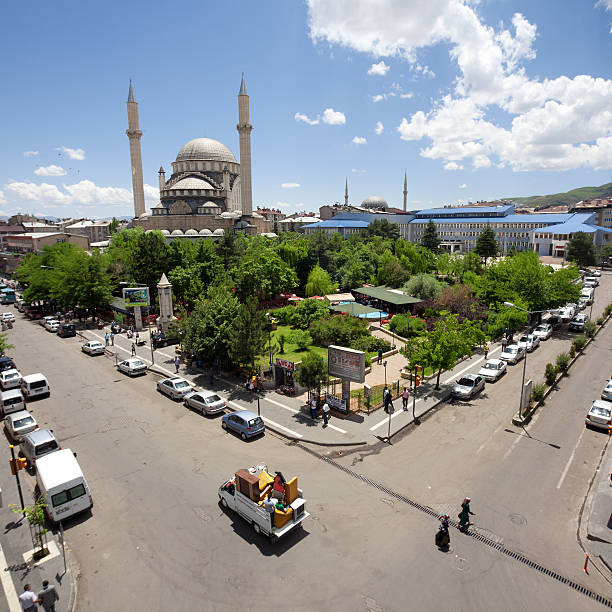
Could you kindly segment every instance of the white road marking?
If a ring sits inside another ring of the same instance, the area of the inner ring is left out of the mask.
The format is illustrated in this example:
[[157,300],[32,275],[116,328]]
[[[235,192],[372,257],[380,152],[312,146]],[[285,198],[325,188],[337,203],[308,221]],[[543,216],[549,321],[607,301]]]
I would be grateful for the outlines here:
[[[464,373],[469,370],[474,366],[479,364],[484,360],[484,356],[472,362],[466,367],[459,372],[453,375],[441,383],[443,384],[447,384],[460,376]],[[500,345],[488,352],[487,359],[493,354],[502,349]]]
[[[276,427],[285,431],[291,435],[298,438],[302,438],[303,436],[296,432],[273,421],[267,417],[261,416],[264,423],[268,423],[275,427]],[[229,400],[228,404],[234,407],[238,410],[245,410],[248,409],[234,402]]]
[[[388,423],[389,417],[388,415],[378,423],[369,429],[370,431],[374,431],[383,425]],[[403,408],[397,408],[394,413],[391,414],[391,419],[395,418],[401,414],[405,414],[407,413],[411,415],[411,411],[404,411]],[[415,405],[429,396],[427,395],[420,398],[415,401]],[[401,398],[395,398],[399,400]]]
[[557,489],[560,489],[566,476],[568,472],[578,446],[580,443],[585,431],[586,431],[586,426],[582,431],[575,446],[574,447],[567,463],[556,486]]
[[8,569],[7,562],[1,546],[0,547],[0,567],[4,570],[0,572],[0,578],[9,608],[10,612],[20,612],[22,609],[12,578],[10,571]]
[[480,446],[476,452],[477,456],[491,440],[504,426],[507,426],[507,424],[504,420],[493,433],[493,434],[489,436],[485,442]]
[[[301,411],[290,407],[281,403],[266,397],[262,398],[268,402],[275,405],[285,409],[295,414],[300,413]],[[335,426],[331,424],[327,424],[329,428],[344,434],[348,433],[347,431]],[[304,417],[312,421],[312,418],[305,414]]]

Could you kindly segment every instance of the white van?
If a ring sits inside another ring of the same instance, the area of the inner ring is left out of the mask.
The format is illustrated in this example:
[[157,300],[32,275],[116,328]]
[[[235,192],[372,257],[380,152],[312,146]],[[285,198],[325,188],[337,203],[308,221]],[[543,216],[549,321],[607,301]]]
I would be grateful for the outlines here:
[[23,394],[26,399],[50,394],[50,386],[45,376],[41,373],[37,373],[22,377],[21,388]]
[[21,391],[18,387],[17,389],[12,389],[0,392],[0,412],[2,417],[9,414],[26,409],[26,404]]
[[45,510],[50,520],[55,523],[90,509],[93,505],[92,497],[87,483],[75,456],[70,449],[63,449],[40,457],[36,462],[37,495],[45,499],[47,505]]
[[593,301],[594,290],[595,289],[586,287],[582,289],[581,294],[581,298],[584,298],[587,304],[591,304]]

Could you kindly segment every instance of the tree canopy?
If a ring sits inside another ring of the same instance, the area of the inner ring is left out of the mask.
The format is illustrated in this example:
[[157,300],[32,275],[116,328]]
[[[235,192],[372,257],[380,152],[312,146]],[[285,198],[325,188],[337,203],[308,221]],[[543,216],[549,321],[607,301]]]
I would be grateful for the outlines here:
[[593,236],[584,232],[576,232],[567,243],[566,252],[566,259],[576,263],[579,267],[584,268],[596,264],[596,253],[595,246],[593,242]]

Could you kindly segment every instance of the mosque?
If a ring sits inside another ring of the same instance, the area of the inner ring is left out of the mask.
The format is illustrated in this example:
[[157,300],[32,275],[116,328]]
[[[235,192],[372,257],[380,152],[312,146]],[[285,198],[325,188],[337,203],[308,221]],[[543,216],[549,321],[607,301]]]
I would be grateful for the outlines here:
[[249,116],[249,99],[243,75],[238,96],[239,118],[237,128],[239,134],[240,158],[239,163],[230,149],[220,142],[211,138],[196,138],[188,142],[180,149],[172,166],[172,174],[167,181],[163,166],[158,173],[160,196],[160,202],[147,212],[145,208],[140,141],[142,133],[139,127],[138,108],[131,80],[127,102],[128,118],[128,129],[126,133],[130,142],[134,204],[133,226],[149,230],[160,230],[169,237],[211,237],[223,235],[226,230],[237,231],[249,234],[270,232],[270,223],[252,208],[250,133],[252,129]]

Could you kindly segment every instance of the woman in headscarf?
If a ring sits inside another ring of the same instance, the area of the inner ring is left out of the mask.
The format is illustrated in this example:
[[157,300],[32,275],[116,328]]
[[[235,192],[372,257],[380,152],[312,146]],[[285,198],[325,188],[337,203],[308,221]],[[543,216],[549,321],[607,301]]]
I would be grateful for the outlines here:
[[471,512],[470,507],[471,498],[466,497],[461,505],[461,511],[458,516],[459,520],[459,530],[466,531],[469,526],[473,524],[469,519],[470,515],[475,515],[475,513]]

